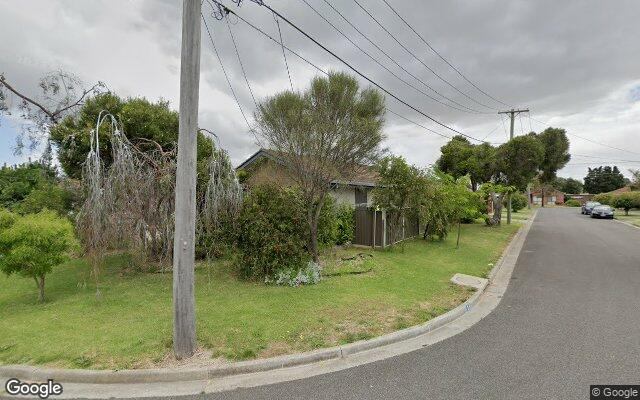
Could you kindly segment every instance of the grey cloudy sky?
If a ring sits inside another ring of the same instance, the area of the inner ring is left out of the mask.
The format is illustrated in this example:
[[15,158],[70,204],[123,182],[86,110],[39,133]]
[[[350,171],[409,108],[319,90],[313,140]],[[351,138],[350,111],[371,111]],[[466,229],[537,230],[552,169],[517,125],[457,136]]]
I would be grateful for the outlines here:
[[[510,105],[531,108],[531,117],[576,135],[622,149],[618,151],[570,135],[573,161],[559,175],[583,178],[588,165],[617,164],[625,173],[628,168],[640,168],[639,124],[640,120],[640,1],[562,0],[519,1],[515,0],[443,1],[387,0],[432,46],[486,92]],[[178,102],[181,2],[152,0],[23,0],[0,0],[0,70],[9,80],[35,94],[35,82],[46,72],[60,68],[78,74],[87,84],[100,80],[120,95],[168,99],[175,108]],[[329,7],[329,3],[407,70],[440,93],[458,103],[489,114],[472,114],[443,106],[411,88],[374,63],[313,12],[302,0],[266,0],[269,4],[363,72],[426,113],[467,134],[499,144],[507,138],[508,121],[500,118],[492,108],[505,107],[474,89],[425,46],[380,0],[357,0],[419,58],[459,90],[488,108],[475,103],[432,74],[392,39],[352,0],[306,0],[317,10],[387,68],[416,87],[449,104],[399,68],[363,38]],[[203,44],[200,101],[200,126],[216,132],[236,163],[258,149],[227,84],[203,27]],[[289,84],[280,47],[232,16],[230,21],[250,83],[258,100],[288,88]],[[423,167],[436,161],[445,139],[388,113],[385,127],[388,149]],[[203,11],[244,112],[250,117],[255,108],[235,54],[226,23],[214,19],[206,2]],[[325,70],[347,69],[281,21],[285,44]],[[277,39],[277,26],[271,13],[265,8],[246,0],[238,7],[229,0],[221,1]],[[5,119],[0,122],[0,161],[14,161],[10,151],[19,122]],[[318,71],[287,53],[294,88],[303,89]],[[387,96],[388,108],[444,134],[452,134]],[[516,120],[516,134],[547,127],[525,116]]]

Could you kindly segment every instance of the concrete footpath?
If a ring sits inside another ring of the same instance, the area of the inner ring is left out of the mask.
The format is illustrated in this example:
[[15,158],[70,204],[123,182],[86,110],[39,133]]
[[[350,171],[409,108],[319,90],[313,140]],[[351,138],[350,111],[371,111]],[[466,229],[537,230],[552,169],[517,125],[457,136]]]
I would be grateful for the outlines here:
[[507,287],[514,267],[535,216],[535,214],[517,233],[490,274],[488,283],[482,282],[478,291],[467,301],[455,309],[424,324],[370,340],[304,354],[233,364],[225,370],[204,368],[189,370],[103,371],[56,370],[18,366],[14,367],[0,367],[0,383],[11,377],[27,380],[44,381],[50,378],[63,384],[64,393],[54,398],[131,398],[200,395],[204,393],[213,393],[272,384],[337,372],[423,349],[460,333],[477,323],[490,313],[498,304]]

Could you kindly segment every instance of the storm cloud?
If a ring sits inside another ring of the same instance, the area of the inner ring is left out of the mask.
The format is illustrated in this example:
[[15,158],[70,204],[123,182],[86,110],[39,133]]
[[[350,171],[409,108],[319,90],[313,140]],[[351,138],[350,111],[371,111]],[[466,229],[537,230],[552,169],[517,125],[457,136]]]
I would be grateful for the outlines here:
[[[583,178],[588,165],[615,164],[623,170],[640,167],[640,144],[637,139],[640,116],[640,2],[634,0],[610,2],[591,0],[571,1],[457,0],[443,1],[387,0],[434,48],[484,91],[510,105],[530,108],[532,120],[526,114],[516,120],[516,134],[542,130],[548,125],[566,128],[570,135],[573,160],[559,175]],[[87,83],[102,81],[120,95],[167,99],[177,109],[179,89],[181,1],[136,0],[96,1],[50,0],[0,1],[0,70],[19,87],[31,88],[35,95],[37,79],[50,70],[63,69],[77,74]],[[487,113],[479,114],[459,111],[435,102],[380,67],[324,21],[302,0],[274,0],[267,3],[371,78],[427,114],[467,134],[498,144],[507,140],[508,120],[497,115],[497,109],[508,108],[476,90],[440,59],[379,0],[357,0],[409,50],[444,79],[439,79],[390,37],[352,0],[306,0],[317,10],[369,54],[402,79],[446,103],[461,108],[434,93],[399,68],[344,21],[328,4],[332,5],[398,63],[441,94],[466,107]],[[228,29],[233,32],[250,83],[257,101],[290,87],[281,47],[231,15],[228,23],[214,19],[209,3],[204,1],[203,12],[242,109],[251,120],[255,106],[243,76]],[[203,26],[200,103],[200,126],[216,132],[236,163],[258,149],[240,112]],[[423,167],[435,162],[446,139],[388,113],[385,128],[388,149]],[[285,44],[324,70],[349,70],[281,20],[280,25]],[[272,14],[265,8],[249,0],[242,1],[240,7],[228,0],[224,4],[277,39],[277,24]],[[288,52],[287,57],[294,88],[301,91],[318,72]],[[387,96],[388,108],[448,136],[453,134]],[[3,147],[13,146],[10,133],[0,138]],[[619,150],[591,142],[603,143]]]

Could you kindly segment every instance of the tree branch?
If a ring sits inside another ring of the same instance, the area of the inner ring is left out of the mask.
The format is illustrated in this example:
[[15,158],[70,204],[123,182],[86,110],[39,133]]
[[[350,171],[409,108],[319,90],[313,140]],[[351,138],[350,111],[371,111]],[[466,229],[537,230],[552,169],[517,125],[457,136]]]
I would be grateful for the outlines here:
[[0,74],[0,84],[25,101],[41,109],[51,120],[55,122],[55,114],[46,109],[44,106],[34,100],[19,92],[6,82],[4,75]]

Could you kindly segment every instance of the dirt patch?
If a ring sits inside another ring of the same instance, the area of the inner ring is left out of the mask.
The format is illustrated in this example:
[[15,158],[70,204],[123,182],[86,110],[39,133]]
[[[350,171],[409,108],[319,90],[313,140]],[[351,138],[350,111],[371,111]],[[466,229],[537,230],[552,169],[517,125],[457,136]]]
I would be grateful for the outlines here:
[[283,342],[275,342],[269,343],[266,348],[259,352],[258,358],[267,358],[274,357],[282,355],[289,354],[296,352],[296,351],[289,343]]
[[183,369],[205,367],[213,367],[227,365],[231,362],[221,357],[214,358],[211,350],[199,347],[192,357],[180,360],[176,359],[172,352],[167,353],[163,359],[157,363],[150,360],[146,360],[135,364],[133,368],[158,368]]

